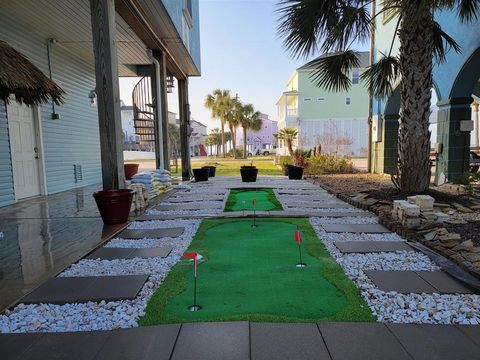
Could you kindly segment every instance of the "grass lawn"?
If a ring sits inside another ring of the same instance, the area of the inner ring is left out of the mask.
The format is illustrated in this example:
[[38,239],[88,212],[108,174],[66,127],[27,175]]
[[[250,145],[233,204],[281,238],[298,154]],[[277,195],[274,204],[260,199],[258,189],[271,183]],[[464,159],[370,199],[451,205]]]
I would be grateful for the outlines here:
[[[198,312],[188,312],[187,307],[192,304],[193,284],[193,265],[186,259],[174,266],[162,286],[154,293],[147,306],[145,316],[140,319],[140,325],[203,321],[233,321],[240,320],[272,322],[362,321],[375,321],[374,317],[355,286],[347,277],[316,236],[307,219],[264,219],[258,219],[259,228],[251,228],[251,219],[226,219],[204,220],[189,249],[200,253],[203,257],[198,268],[198,303],[204,308]],[[294,232],[298,225],[303,238],[303,262],[307,263],[307,267],[298,269],[295,265],[298,261],[298,247],[294,240]]]
[[[263,188],[253,189],[239,188],[237,189],[231,189],[225,206],[225,211],[229,212],[234,211],[240,211],[244,210],[253,211],[253,210],[257,211],[284,210],[271,188]],[[254,207],[251,200],[256,199],[256,204]]]
[[[217,167],[216,172],[216,176],[240,176],[240,167],[244,165],[250,165],[250,162],[259,169],[258,175],[282,175],[282,170],[275,165],[272,157],[258,156],[260,157],[253,157],[246,160],[244,159],[223,159],[219,158],[215,159],[198,159],[192,158],[192,168],[199,168],[205,165],[212,165]],[[179,167],[179,172],[181,173],[180,165]]]

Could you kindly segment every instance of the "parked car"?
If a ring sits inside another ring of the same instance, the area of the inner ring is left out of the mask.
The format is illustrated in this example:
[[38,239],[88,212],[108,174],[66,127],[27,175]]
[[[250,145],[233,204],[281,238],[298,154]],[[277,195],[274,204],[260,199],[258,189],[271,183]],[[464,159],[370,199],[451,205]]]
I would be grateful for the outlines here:
[[261,149],[257,150],[256,155],[265,155],[263,156],[275,155],[276,153],[276,148],[271,148],[269,149]]
[[469,159],[470,165],[470,171],[473,173],[479,172],[478,171],[480,167],[480,156],[474,152],[472,151],[471,150]]

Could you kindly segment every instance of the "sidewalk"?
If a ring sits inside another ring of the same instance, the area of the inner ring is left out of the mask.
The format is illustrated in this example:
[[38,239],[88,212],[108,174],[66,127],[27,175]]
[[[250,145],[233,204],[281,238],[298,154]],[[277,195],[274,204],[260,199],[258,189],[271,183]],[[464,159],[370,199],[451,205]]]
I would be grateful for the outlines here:
[[177,324],[102,332],[93,332],[30,334],[0,335],[0,345],[2,360],[19,359],[129,359],[220,360],[277,359],[308,360],[312,359],[325,360],[413,360],[471,360],[480,359],[480,326],[422,325],[388,325],[376,323],[344,323],[288,324],[235,322],[215,323]]

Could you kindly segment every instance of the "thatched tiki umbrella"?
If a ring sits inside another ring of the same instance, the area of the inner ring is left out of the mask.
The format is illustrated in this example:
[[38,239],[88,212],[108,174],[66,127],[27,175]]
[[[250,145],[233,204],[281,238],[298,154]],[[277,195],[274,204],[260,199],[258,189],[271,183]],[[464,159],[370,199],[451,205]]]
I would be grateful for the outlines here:
[[0,40],[0,98],[7,103],[9,102],[9,96],[13,94],[17,102],[29,105],[38,105],[42,103],[47,103],[50,99],[58,105],[63,103],[63,97],[64,91],[44,74],[24,56],[5,42]]

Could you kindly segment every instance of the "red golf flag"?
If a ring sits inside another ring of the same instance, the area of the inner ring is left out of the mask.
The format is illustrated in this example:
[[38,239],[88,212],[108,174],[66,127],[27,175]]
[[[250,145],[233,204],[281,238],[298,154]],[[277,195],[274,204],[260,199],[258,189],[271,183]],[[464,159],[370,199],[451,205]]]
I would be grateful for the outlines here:
[[184,259],[192,259],[194,262],[194,272],[195,278],[197,275],[197,265],[198,267],[197,258],[197,253],[195,252],[191,252],[189,253],[183,253],[185,254],[181,257]]
[[257,199],[253,199],[252,201],[252,205],[255,206],[257,201],[255,200]]
[[301,234],[300,233],[298,229],[296,229],[295,232],[295,241],[299,244],[303,243],[302,242]]

